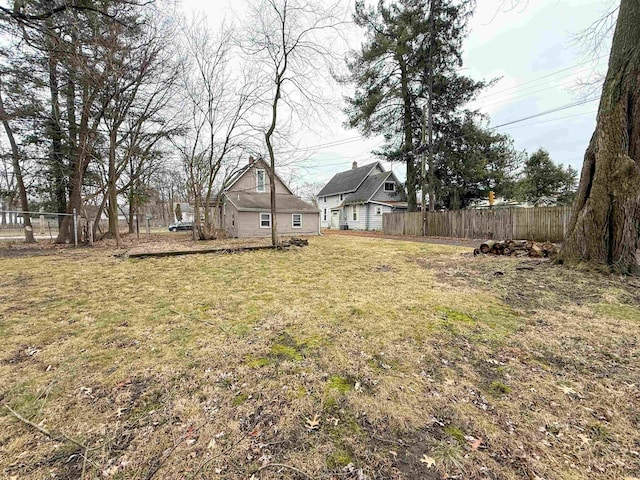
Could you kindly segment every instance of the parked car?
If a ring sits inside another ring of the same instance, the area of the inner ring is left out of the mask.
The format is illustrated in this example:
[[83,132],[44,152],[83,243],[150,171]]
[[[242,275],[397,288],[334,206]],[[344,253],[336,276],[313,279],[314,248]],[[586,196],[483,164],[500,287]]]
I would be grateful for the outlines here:
[[179,222],[169,225],[168,230],[172,232],[179,231],[193,230],[193,223],[191,222],[183,222],[179,221]]

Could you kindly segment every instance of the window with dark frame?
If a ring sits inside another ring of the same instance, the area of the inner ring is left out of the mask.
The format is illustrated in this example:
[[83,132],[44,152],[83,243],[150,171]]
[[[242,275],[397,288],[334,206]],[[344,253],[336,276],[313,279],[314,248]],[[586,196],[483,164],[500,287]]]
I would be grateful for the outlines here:
[[260,193],[262,193],[266,191],[266,171],[262,169],[257,169],[256,172],[256,191]]
[[392,192],[395,191],[395,182],[385,182],[384,187],[384,191],[388,192]]

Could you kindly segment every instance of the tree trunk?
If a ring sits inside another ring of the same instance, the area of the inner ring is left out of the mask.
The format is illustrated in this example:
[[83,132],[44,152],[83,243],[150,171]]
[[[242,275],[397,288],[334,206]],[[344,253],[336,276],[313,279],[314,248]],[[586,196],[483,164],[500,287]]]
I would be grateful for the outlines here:
[[122,241],[120,236],[118,220],[117,187],[116,183],[117,179],[116,164],[116,158],[117,128],[115,125],[109,135],[109,148],[108,171],[107,194],[109,199],[108,212],[109,228],[108,232],[110,237],[115,239],[118,248],[122,246]]
[[401,72],[401,90],[403,101],[403,108],[404,152],[406,159],[406,169],[408,200],[408,211],[413,212],[417,210],[416,196],[417,174],[414,160],[413,141],[412,109],[410,91],[409,93],[407,66],[403,56],[399,55],[398,59]]
[[98,239],[97,235],[99,230],[100,222],[102,214],[106,205],[107,200],[107,196],[104,194],[100,205],[96,211],[95,217],[93,221],[92,232],[92,237],[94,241]]
[[[76,125],[75,118],[75,107],[69,113],[70,153],[71,164],[69,186],[69,201],[67,205],[66,215],[62,220],[55,243],[65,243],[74,241],[73,220],[73,211],[80,212],[82,205],[82,188],[84,180],[84,175],[91,159],[92,151],[96,136],[95,130],[90,128],[89,124],[91,111],[92,100],[89,90],[89,79],[85,78],[82,85],[82,111],[80,125]],[[68,102],[74,102],[70,95],[75,93],[75,86],[70,82],[68,93]],[[70,142],[77,137],[77,141]]]
[[600,102],[596,128],[586,152],[574,210],[567,234],[557,261],[566,264],[587,264],[603,270],[626,274],[631,273],[640,273],[637,250],[640,246],[640,3],[636,0],[622,0],[613,40],[608,69]]
[[14,172],[16,179],[24,223],[25,243],[36,243],[31,222],[29,210],[28,200],[20,163],[20,153],[11,128],[8,121],[8,117],[5,111],[1,93],[0,91],[0,117],[10,143],[12,155],[11,155]]
[[432,0],[430,10],[430,27],[428,79],[428,101],[429,105],[428,110],[428,141],[429,157],[428,166],[429,176],[428,180],[429,190],[429,211],[435,211],[435,192],[434,194],[435,184],[434,157],[433,140],[433,95],[434,71],[433,50],[436,36],[435,23],[435,18],[437,14],[437,0]]
[[270,160],[270,167],[268,175],[269,180],[270,194],[271,229],[272,246],[276,246],[278,244],[277,221],[276,189],[275,186],[275,155],[271,139],[276,127],[277,117],[277,107],[281,94],[281,86],[282,82],[280,74],[276,78],[276,91],[272,105],[272,121],[269,129],[265,134],[265,138]]
[[[51,27],[52,21],[47,22],[47,35],[49,82],[49,86],[51,99],[51,111],[48,123],[48,134],[51,139],[51,148],[49,162],[50,173],[54,184],[54,190],[55,208],[56,212],[65,212],[67,207],[66,202],[66,187],[65,176],[66,168],[64,160],[63,147],[63,135],[61,125],[61,119],[59,93],[58,68],[57,50],[59,46],[57,43],[58,38]],[[58,224],[60,225],[62,218],[61,215],[58,220]]]

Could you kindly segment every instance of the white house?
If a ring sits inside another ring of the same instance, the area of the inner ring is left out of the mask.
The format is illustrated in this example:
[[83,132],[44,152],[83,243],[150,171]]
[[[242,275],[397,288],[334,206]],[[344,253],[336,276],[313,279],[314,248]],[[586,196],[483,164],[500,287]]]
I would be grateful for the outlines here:
[[382,230],[382,214],[399,211],[407,211],[407,196],[403,185],[392,171],[386,172],[379,161],[359,168],[354,161],[351,170],[338,173],[328,182],[318,194],[322,228],[364,230]]

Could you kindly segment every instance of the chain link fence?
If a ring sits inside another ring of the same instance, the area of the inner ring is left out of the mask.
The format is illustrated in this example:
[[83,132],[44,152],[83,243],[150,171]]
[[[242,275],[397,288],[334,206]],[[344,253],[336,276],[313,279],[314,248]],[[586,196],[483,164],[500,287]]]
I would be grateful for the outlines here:
[[34,236],[36,240],[48,240],[52,241],[58,236],[59,230],[59,225],[65,216],[73,217],[73,228],[74,234],[73,243],[77,245],[78,241],[79,220],[76,212],[70,214],[58,212],[47,212],[43,211],[31,212],[25,212],[17,210],[0,210],[0,240],[17,240],[24,239],[25,233],[24,214],[28,213],[30,217]]

